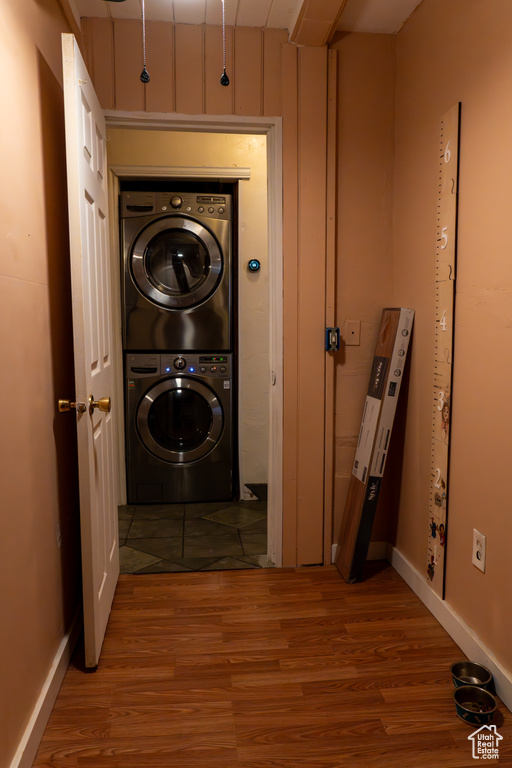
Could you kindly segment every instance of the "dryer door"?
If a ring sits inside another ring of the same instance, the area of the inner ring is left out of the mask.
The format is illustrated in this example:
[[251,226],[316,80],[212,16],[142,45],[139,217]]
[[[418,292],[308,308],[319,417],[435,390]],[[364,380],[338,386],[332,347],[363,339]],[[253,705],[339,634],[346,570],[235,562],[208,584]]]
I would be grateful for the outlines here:
[[197,380],[187,377],[174,377],[159,382],[146,393],[139,405],[136,418],[138,432],[141,440],[148,451],[157,457],[173,464],[192,462],[205,456],[215,447],[223,431],[224,419],[221,404],[212,390]]
[[221,278],[223,267],[223,259],[220,247],[216,239],[207,227],[195,220],[179,216],[169,216],[157,220],[148,225],[137,237],[131,255],[131,269],[134,281],[143,295],[157,305],[167,309],[186,309],[202,303],[214,292]]

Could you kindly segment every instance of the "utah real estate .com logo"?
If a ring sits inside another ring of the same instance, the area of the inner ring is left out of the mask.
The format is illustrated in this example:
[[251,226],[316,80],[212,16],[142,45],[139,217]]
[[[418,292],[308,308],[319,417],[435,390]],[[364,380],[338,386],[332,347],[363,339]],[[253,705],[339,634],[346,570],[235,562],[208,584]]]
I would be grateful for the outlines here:
[[499,743],[503,738],[497,731],[495,725],[490,726],[484,725],[471,734],[467,739],[472,740],[472,757],[475,759],[481,759],[488,760],[499,759]]

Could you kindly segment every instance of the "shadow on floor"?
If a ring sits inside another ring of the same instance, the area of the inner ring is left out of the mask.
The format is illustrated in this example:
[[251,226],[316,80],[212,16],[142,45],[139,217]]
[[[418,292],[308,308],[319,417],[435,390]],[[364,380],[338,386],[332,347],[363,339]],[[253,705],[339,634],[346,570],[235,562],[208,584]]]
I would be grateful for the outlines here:
[[127,505],[119,508],[120,565],[122,574],[133,573],[141,574],[171,572],[265,568],[274,567],[267,559],[267,501],[249,501],[190,504],[143,505]]

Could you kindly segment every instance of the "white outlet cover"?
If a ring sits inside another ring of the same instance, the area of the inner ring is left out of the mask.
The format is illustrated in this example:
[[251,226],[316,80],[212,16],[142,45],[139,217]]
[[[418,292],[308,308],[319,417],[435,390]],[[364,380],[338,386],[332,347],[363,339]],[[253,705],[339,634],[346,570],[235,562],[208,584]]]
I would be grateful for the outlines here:
[[472,564],[484,573],[485,573],[486,559],[486,536],[478,531],[477,529],[473,529],[473,537]]

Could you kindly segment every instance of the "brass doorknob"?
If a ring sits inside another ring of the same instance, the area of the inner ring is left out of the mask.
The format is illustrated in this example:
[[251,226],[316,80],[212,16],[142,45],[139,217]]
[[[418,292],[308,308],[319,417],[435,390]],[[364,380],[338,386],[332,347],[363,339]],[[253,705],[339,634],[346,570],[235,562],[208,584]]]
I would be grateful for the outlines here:
[[77,413],[86,413],[87,408],[85,403],[79,403],[73,402],[69,400],[63,399],[58,399],[58,409],[61,413],[70,411],[71,410],[76,410]]
[[91,414],[94,410],[96,408],[103,412],[110,412],[111,408],[111,397],[103,397],[96,401],[92,394],[89,398],[89,410]]

